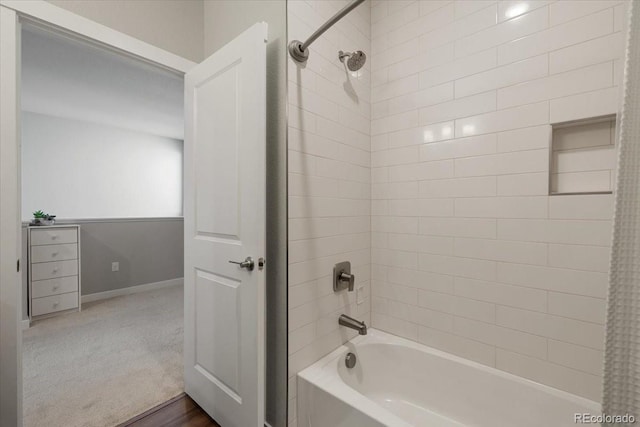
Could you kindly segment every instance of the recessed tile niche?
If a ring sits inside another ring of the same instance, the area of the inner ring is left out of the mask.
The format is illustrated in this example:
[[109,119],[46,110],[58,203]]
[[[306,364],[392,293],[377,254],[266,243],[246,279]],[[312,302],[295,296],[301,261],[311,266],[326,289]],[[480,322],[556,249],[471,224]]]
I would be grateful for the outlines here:
[[611,193],[614,187],[615,179],[616,157],[617,153],[615,143],[616,115],[610,115],[584,120],[553,124],[552,129],[550,176],[550,195],[573,194],[594,194]]

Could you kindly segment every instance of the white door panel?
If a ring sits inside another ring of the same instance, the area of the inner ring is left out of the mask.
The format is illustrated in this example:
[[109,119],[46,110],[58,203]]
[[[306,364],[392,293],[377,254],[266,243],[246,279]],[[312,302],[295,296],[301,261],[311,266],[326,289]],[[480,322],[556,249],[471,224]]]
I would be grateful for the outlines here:
[[195,101],[197,107],[196,116],[196,135],[214,135],[207,144],[200,145],[197,159],[197,182],[225,183],[222,185],[210,186],[202,185],[197,187],[197,229],[201,232],[207,232],[228,238],[239,239],[239,217],[240,212],[238,178],[239,134],[239,109],[240,83],[242,62],[236,62],[219,71],[196,88]]
[[[265,255],[266,83],[266,24],[260,23],[253,26],[185,75],[185,328],[185,391],[218,422],[225,427],[241,427],[262,426],[264,422],[265,272],[257,261]],[[256,264],[252,272],[228,261],[242,261],[251,256]]]

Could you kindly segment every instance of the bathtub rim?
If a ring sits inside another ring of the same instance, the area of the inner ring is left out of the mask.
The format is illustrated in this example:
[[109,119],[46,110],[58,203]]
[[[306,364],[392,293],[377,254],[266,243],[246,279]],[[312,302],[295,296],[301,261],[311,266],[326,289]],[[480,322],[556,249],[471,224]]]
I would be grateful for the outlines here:
[[[362,411],[376,418],[389,425],[398,426],[411,426],[407,422],[378,404],[344,382],[340,376],[336,361],[344,355],[346,351],[351,351],[359,345],[376,344],[386,344],[403,346],[473,368],[513,381],[526,387],[531,387],[548,393],[555,397],[563,399],[575,404],[583,406],[592,413],[601,414],[601,404],[592,400],[504,371],[419,343],[375,329],[370,328],[366,336],[357,336],[334,350],[297,374],[297,378],[302,379],[307,382],[334,396],[356,410]],[[450,421],[454,425],[463,425],[458,422],[445,416],[436,414],[444,420]],[[298,405],[303,403],[298,395]]]

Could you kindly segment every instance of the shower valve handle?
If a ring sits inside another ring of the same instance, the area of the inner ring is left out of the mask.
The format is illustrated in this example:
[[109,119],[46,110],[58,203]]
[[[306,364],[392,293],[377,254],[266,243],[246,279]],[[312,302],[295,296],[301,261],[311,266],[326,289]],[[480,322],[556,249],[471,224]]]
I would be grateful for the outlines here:
[[344,272],[341,272],[339,276],[339,281],[348,283],[348,289],[350,293],[354,290],[355,276],[355,275]]

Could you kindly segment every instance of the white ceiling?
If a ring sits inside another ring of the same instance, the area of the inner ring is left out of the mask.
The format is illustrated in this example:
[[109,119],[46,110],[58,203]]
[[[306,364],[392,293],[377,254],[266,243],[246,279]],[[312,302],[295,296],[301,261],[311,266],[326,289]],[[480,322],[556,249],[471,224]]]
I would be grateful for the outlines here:
[[22,34],[22,110],[60,117],[82,120],[178,139],[184,139],[183,100],[183,77],[179,76],[146,63],[79,41],[45,31],[35,27],[24,26]]

